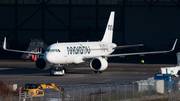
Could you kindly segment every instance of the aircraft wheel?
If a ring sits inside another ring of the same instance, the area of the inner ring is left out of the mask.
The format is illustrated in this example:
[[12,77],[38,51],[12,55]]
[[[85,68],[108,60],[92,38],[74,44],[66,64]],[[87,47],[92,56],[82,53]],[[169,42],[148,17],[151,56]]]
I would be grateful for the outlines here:
[[98,71],[93,71],[96,73],[98,73]]
[[51,69],[50,74],[52,76],[53,76],[52,71]]
[[63,69],[66,74],[67,69],[65,67],[64,66]]
[[102,71],[99,71],[99,73],[102,73]]

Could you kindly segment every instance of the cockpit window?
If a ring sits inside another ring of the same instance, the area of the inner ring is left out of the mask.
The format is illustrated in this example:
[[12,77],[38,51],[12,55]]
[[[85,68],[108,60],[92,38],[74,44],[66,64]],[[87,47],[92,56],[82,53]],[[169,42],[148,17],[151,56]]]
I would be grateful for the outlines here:
[[47,49],[46,52],[60,52],[60,50],[58,49]]
[[35,89],[39,87],[41,85],[37,84],[26,84],[25,87],[27,89]]

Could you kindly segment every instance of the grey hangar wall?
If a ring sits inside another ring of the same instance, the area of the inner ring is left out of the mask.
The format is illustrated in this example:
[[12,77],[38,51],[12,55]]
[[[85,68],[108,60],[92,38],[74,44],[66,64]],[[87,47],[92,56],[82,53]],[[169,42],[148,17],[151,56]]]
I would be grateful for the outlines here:
[[103,36],[106,26],[109,15],[112,10],[116,11],[115,17],[114,34],[113,41],[119,45],[143,43],[147,47],[164,49],[171,48],[173,43],[176,38],[180,38],[180,17],[179,0],[164,0],[156,1],[152,0],[148,1],[144,0],[0,0],[0,42],[3,42],[4,37],[6,37],[10,47],[17,46],[22,48],[23,44],[28,44],[31,39],[43,39],[45,43],[50,44],[59,41],[59,42],[86,41],[88,40],[91,41],[101,40]]

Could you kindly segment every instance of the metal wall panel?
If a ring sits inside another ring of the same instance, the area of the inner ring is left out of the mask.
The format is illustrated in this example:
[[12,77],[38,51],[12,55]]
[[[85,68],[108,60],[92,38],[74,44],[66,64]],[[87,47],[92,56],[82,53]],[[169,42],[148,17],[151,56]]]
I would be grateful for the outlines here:
[[48,45],[53,44],[51,43],[56,43],[57,41],[60,42],[68,42],[69,40],[69,32],[65,31],[46,31],[45,34],[44,42]]
[[0,28],[14,28],[15,24],[15,15],[14,17],[15,13],[14,7],[7,6],[9,7],[0,7],[0,13],[1,11],[0,16]]
[[57,0],[57,4],[69,4],[69,0]]
[[37,0],[17,0],[17,3],[20,4],[39,4]]
[[[53,7],[48,7],[48,8],[50,11],[50,12],[45,9],[45,21],[44,25],[45,23],[45,28],[53,28],[62,29],[66,29],[67,31],[66,25],[67,26],[69,26],[69,12],[68,14],[69,9],[66,7],[62,8],[61,6],[61,8]],[[65,26],[58,20],[61,20],[66,26]],[[51,12],[53,13],[53,15],[50,13]]]
[[84,4],[84,0],[77,0],[77,4]]
[[96,4],[96,0],[84,0],[84,4],[94,4],[92,5]]
[[[27,44],[31,42],[31,39],[41,39],[41,31],[18,31],[18,35],[17,40],[18,38],[18,43],[16,43],[20,46],[24,45],[22,44]],[[24,48],[26,47],[21,47]]]
[[51,0],[47,3],[50,4],[58,4],[58,0]]
[[81,29],[87,29],[89,27],[95,28],[95,19],[96,21],[95,17],[96,13],[95,12],[95,8],[92,7],[88,8],[84,7],[81,7],[77,8],[73,8],[72,11],[72,19],[71,17],[72,21],[71,24],[72,22],[72,28]]
[[98,0],[98,4],[105,5],[117,5],[118,1],[119,0]]
[[[22,25],[23,26],[19,28],[23,29],[21,28],[41,28],[41,22],[42,22],[41,18],[42,14],[41,15],[41,10],[38,10],[38,7],[34,7],[29,6],[25,7],[19,7],[17,8],[18,12],[17,17],[18,15],[17,19],[18,17],[17,22],[19,27],[23,22],[26,22]],[[37,12],[34,14],[32,13]],[[32,18],[31,16],[32,14]]]
[[[10,33],[13,31],[9,30],[5,30],[7,31],[1,30],[0,31],[0,39],[1,41],[0,42],[3,42],[5,36],[6,38],[9,34]],[[14,36],[11,37],[7,39],[11,39],[10,40],[14,38]]]
[[[20,29],[27,28],[33,29],[31,28],[36,29],[43,27],[42,26],[41,13],[38,13],[36,14],[27,21]],[[39,12],[40,12],[40,11],[39,10]]]
[[[5,32],[5,34],[0,33],[1,37],[8,36],[8,41],[11,38],[17,39],[17,43],[27,41],[29,37],[33,37],[33,36],[42,38],[49,43],[53,42],[54,40],[63,41],[76,41],[97,40],[101,40],[104,33],[109,15],[112,10],[116,10],[114,30],[114,41],[119,45],[126,44],[130,44],[143,43],[148,47],[171,46],[170,43],[179,37],[180,27],[180,13],[178,4],[178,0],[160,0],[152,4],[148,1],[140,0],[129,0],[125,2],[122,0],[70,0],[44,0],[44,2],[49,1],[47,5],[43,4],[43,5],[40,4],[43,0],[17,0],[18,5],[14,4],[15,0],[1,0],[0,3],[1,4],[0,9],[0,26],[1,32]],[[17,16],[17,23],[16,20],[16,14]],[[26,34],[31,34],[29,36]],[[6,34],[9,32],[9,35]],[[125,10],[123,9],[125,6]]]
[[4,4],[11,4],[15,3],[15,0],[2,0],[1,2]]
[[47,5],[48,4],[69,4],[69,0],[52,0],[48,1]]
[[96,10],[94,7],[74,7],[73,9],[72,7],[71,13],[72,11],[71,22],[71,26],[72,30],[71,35],[72,41],[82,41],[91,40],[90,37],[91,34],[92,36],[96,27],[96,16],[95,18],[96,12],[95,14]]
[[175,7],[167,8],[169,7],[153,7],[152,9],[149,7],[126,7],[125,10],[126,10],[125,15],[125,37],[126,43],[130,43],[128,44],[135,43],[143,43],[148,47],[161,47],[162,49],[164,48],[171,47],[175,39],[180,37],[180,18],[180,11]]
[[81,5],[84,4],[96,4],[96,0],[71,0],[71,4],[77,4],[75,5],[79,4]]

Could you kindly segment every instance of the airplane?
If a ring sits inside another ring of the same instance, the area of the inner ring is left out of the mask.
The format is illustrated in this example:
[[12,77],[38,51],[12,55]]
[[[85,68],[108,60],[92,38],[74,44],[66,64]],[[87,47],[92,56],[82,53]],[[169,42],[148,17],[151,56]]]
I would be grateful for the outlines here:
[[177,38],[171,50],[165,51],[142,52],[136,53],[132,53],[114,54],[110,54],[113,53],[116,49],[123,48],[127,48],[131,47],[142,46],[142,44],[134,45],[117,46],[115,43],[112,43],[113,36],[114,24],[115,11],[111,11],[110,15],[106,28],[104,35],[101,41],[85,42],[73,42],[59,43],[55,43],[49,46],[44,53],[40,53],[34,52],[24,51],[8,49],[6,47],[6,36],[4,39],[3,49],[7,51],[19,52],[24,53],[37,55],[41,55],[43,57],[38,58],[35,63],[37,69],[44,70],[50,69],[51,65],[55,65],[72,64],[79,64],[87,62],[89,63],[92,70],[96,73],[102,73],[106,68],[107,70],[108,64],[107,59],[111,57],[115,57],[119,56],[120,57],[134,55],[156,54],[161,53],[165,53],[173,51],[176,45],[177,41]]

